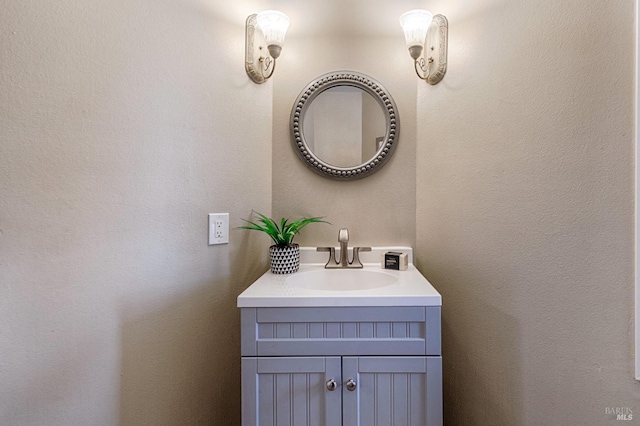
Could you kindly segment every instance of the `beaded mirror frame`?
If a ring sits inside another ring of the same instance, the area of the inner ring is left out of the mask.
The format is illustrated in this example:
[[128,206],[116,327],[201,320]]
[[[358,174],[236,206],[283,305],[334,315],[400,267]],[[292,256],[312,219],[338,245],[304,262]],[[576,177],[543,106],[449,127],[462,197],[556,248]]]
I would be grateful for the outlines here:
[[[397,107],[391,95],[379,82],[364,74],[350,71],[340,71],[325,74],[310,82],[300,93],[293,106],[290,121],[293,147],[299,158],[314,172],[331,179],[340,180],[352,180],[366,177],[378,171],[390,158],[397,146],[400,128]],[[372,158],[352,167],[342,167],[331,164],[319,158],[308,145],[304,133],[304,122],[305,114],[315,98],[326,90],[341,86],[350,86],[364,91],[372,96],[382,108],[386,123],[385,135],[380,146]]]

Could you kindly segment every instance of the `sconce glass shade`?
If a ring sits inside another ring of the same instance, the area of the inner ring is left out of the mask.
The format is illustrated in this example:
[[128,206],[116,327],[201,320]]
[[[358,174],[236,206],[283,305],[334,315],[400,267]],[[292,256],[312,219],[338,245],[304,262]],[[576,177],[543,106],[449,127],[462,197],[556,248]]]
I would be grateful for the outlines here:
[[[278,55],[283,45],[286,32],[289,26],[289,19],[287,15],[281,12],[273,10],[267,10],[257,14],[256,19],[257,24],[262,31],[265,39],[265,43],[269,48],[272,57],[276,58],[278,56],[274,56],[272,50],[277,51]],[[278,48],[273,50],[272,46]]]
[[424,46],[426,35],[433,18],[433,14],[426,10],[412,10],[405,13],[400,16],[400,24],[404,32],[407,46],[409,48],[417,46]]

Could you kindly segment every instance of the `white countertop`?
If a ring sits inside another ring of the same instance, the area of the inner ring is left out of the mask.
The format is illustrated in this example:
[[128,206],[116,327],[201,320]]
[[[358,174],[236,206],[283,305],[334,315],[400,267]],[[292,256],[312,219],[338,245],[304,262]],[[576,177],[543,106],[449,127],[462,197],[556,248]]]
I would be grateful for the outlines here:
[[[240,295],[237,300],[237,307],[334,307],[357,306],[442,306],[441,296],[418,270],[413,265],[411,247],[378,247],[369,252],[360,254],[364,265],[363,270],[380,272],[394,276],[396,281],[391,285],[368,289],[343,290],[312,289],[290,284],[286,279],[295,275],[313,271],[323,271],[329,253],[316,253],[314,248],[301,248],[301,266],[298,272],[285,275],[274,274],[269,271],[264,274]],[[380,256],[387,251],[401,251],[409,254],[409,266],[407,270],[399,271],[381,268]],[[341,270],[326,270],[328,274]],[[323,263],[317,263],[321,258]]]

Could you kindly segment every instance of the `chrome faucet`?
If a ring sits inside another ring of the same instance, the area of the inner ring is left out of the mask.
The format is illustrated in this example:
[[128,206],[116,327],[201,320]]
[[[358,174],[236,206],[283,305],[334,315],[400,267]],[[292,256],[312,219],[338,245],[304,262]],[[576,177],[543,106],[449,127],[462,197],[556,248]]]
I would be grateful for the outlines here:
[[326,269],[346,268],[364,268],[359,258],[359,253],[362,251],[371,251],[371,247],[353,247],[353,254],[351,262],[348,258],[348,247],[349,235],[347,227],[339,230],[338,241],[340,244],[340,259],[336,260],[335,247],[317,247],[317,251],[321,252],[326,251],[330,253],[328,262],[324,265]]

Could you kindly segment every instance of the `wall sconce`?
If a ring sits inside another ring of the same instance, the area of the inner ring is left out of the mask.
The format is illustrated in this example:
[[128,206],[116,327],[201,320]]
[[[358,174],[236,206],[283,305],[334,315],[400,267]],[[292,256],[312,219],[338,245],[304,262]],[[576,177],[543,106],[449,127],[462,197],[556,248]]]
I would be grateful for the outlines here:
[[448,20],[442,15],[433,15],[427,10],[412,10],[401,15],[400,20],[405,36],[410,55],[414,61],[414,67],[418,77],[434,85],[442,80],[447,70],[447,54]]
[[[269,10],[248,16],[245,27],[246,35],[245,69],[251,80],[258,84],[263,83],[272,76],[275,68],[276,60],[280,55],[284,41],[285,34],[289,25],[289,19],[286,14],[273,10]],[[256,43],[255,37],[256,33],[256,27],[259,27],[262,33],[262,43]],[[268,53],[265,52],[265,45]],[[256,55],[259,58],[255,60]]]

